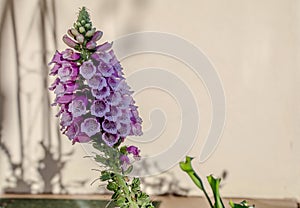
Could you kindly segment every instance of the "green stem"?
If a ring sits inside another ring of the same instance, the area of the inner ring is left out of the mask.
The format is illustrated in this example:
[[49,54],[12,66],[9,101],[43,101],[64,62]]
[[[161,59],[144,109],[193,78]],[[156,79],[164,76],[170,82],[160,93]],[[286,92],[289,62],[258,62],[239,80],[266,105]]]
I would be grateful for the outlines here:
[[136,201],[132,199],[131,193],[128,187],[128,185],[126,181],[125,182],[125,177],[123,175],[117,174],[116,175],[116,179],[117,183],[121,188],[123,191],[123,192],[131,207],[129,208],[139,208],[139,207]]
[[201,178],[200,178],[194,170],[191,170],[187,172],[187,173],[195,184],[202,190],[205,196],[209,203],[211,208],[214,208],[213,204],[210,199],[210,198],[207,193],[204,186],[203,185]]
[[186,160],[184,162],[180,162],[179,164],[181,169],[189,175],[189,176],[198,188],[204,192],[205,196],[209,203],[211,208],[214,208],[213,204],[210,199],[206,191],[202,181],[201,179],[194,170],[191,163],[193,159],[192,157],[186,156]]

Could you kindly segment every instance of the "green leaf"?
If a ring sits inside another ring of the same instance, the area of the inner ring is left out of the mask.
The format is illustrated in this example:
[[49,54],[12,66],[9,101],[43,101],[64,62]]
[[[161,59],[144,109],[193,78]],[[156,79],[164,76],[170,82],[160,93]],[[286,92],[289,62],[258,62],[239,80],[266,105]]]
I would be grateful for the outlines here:
[[231,199],[229,203],[229,204],[231,207],[232,208],[253,208],[256,206],[252,205],[253,206],[248,205],[248,202],[244,200],[245,201],[240,202],[240,204],[238,204],[234,203]]
[[193,159],[192,157],[186,156],[186,161],[184,162],[180,162],[179,164],[181,169],[188,174],[197,187],[201,189],[204,193],[207,200],[211,208],[214,208],[212,203],[204,187],[201,179],[194,170],[192,166],[191,162]]
[[95,159],[96,162],[99,162],[106,165],[108,160],[105,158],[99,155],[96,155],[94,159]]
[[122,154],[126,154],[127,152],[127,146],[122,146],[120,149],[120,153]]
[[192,166],[191,162],[194,158],[187,156],[186,157],[186,161],[184,162],[180,162],[179,164],[181,169],[188,174],[197,187],[199,187],[203,192],[204,188],[204,187],[201,179],[194,170]]
[[115,191],[119,189],[117,188],[119,188],[117,184],[113,182],[109,182],[107,185],[107,189],[111,191]]
[[124,205],[126,202],[126,198],[122,196],[118,198],[116,202],[117,205]]
[[221,199],[219,191],[219,187],[221,179],[219,178],[215,178],[211,175],[206,177],[208,178],[207,179],[210,185],[213,192],[215,201],[214,208],[225,208],[225,207]]
[[131,165],[126,169],[128,170],[124,171],[124,175],[127,175],[132,172],[133,168],[133,166]]
[[115,191],[113,195],[112,194],[111,199],[114,199],[116,202],[116,200],[120,195],[120,190],[116,191]]
[[100,178],[102,182],[103,181],[106,181],[112,179],[113,175],[112,173],[106,171],[102,171],[101,174]]

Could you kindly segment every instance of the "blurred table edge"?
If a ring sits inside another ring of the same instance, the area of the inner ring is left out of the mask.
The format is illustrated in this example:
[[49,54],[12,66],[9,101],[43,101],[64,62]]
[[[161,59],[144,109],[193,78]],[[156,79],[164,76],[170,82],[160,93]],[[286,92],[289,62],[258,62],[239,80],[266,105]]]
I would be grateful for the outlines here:
[[[184,208],[188,204],[190,208],[209,208],[205,198],[201,197],[191,196],[185,196],[163,195],[157,196],[151,196],[152,201],[161,201],[161,205],[160,208],[167,208],[171,207],[180,208]],[[101,200],[109,200],[111,195],[93,194],[0,194],[0,198],[17,198],[46,199],[72,199]],[[253,198],[244,198],[251,204],[255,204],[255,207],[260,208],[300,208],[300,203],[295,199],[275,199]],[[227,205],[230,199],[237,203],[245,199],[243,198],[224,198],[224,204]]]

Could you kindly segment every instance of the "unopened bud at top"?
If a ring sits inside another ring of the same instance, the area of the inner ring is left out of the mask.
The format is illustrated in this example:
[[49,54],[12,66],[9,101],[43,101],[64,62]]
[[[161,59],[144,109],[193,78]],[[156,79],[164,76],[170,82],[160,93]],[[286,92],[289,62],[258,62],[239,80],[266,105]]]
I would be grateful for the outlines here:
[[78,46],[78,43],[77,43],[66,35],[64,35],[63,38],[63,42],[67,45],[72,48],[76,48],[74,47]]
[[70,37],[74,38],[74,36],[71,31],[71,29],[68,29],[67,33]]
[[94,28],[86,32],[85,36],[88,37],[92,37],[94,34],[96,30],[96,28]]
[[81,45],[84,41],[84,36],[81,34],[80,34],[76,36],[76,39]]
[[79,26],[79,31],[81,34],[85,33],[85,28],[81,26],[80,28]]
[[89,49],[95,49],[97,45],[96,42],[95,42],[91,40],[92,41],[90,41],[86,44],[86,48]]
[[96,31],[93,36],[92,39],[95,43],[97,41],[102,37],[103,33],[102,31]]
[[71,32],[75,38],[77,36],[80,34],[75,28],[71,28]]

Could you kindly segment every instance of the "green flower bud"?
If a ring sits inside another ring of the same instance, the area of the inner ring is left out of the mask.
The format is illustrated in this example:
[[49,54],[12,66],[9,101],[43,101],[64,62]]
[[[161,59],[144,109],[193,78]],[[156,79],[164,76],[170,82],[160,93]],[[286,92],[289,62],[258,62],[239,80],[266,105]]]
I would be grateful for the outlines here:
[[79,31],[74,28],[73,29],[72,27],[71,32],[73,35],[74,36],[76,37],[77,36],[81,33],[77,32]]
[[76,26],[78,27],[82,27],[81,26],[80,22],[76,22]]
[[111,191],[114,191],[118,189],[118,185],[116,183],[110,182],[107,184],[107,189]]
[[92,37],[94,34],[96,30],[96,28],[94,28],[86,32],[85,36],[88,37]]
[[91,28],[91,24],[89,23],[88,23],[83,26],[87,29],[90,29]]
[[79,31],[81,34],[85,32],[85,28],[81,26],[80,28],[79,26]]

